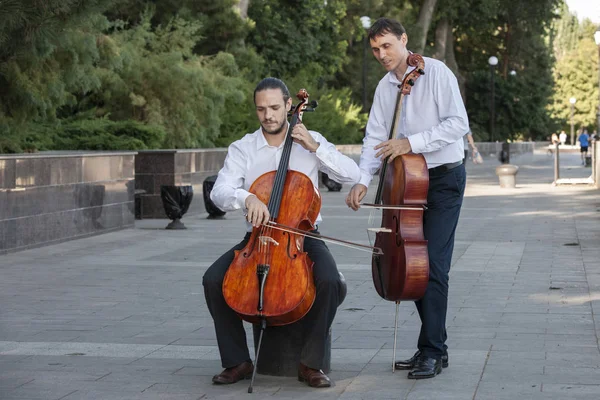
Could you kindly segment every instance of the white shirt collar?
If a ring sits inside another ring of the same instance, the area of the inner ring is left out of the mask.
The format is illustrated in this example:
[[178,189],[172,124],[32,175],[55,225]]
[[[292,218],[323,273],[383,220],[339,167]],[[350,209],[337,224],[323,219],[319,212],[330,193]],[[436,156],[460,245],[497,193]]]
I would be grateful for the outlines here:
[[[256,149],[258,150],[266,146],[270,146],[267,141],[265,137],[265,133],[262,131],[262,127],[255,131],[256,136],[257,134]],[[285,143],[285,138],[280,145],[279,144],[278,148],[282,147]],[[289,123],[288,121],[286,128],[287,130],[289,127]]]

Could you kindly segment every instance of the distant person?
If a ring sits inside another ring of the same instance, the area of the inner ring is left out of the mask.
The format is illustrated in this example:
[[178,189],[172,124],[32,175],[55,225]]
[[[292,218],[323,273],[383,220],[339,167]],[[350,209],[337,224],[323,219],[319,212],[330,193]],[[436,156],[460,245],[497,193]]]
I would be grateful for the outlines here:
[[582,133],[580,135],[578,139],[578,140],[580,144],[580,151],[581,155],[582,165],[585,165],[585,160],[587,156],[588,149],[589,143],[589,136],[587,132],[587,129],[584,129]]
[[559,140],[561,145],[565,145],[567,137],[567,135],[563,129],[559,135]]
[[590,140],[598,140],[597,132],[595,129],[592,134],[590,136]]
[[557,144],[558,142],[559,144],[559,138],[557,134],[555,133],[553,133],[551,137],[551,143],[553,146]]
[[463,163],[465,163],[467,159],[469,151],[469,147],[471,148],[472,154],[472,159],[475,160],[479,154],[477,147],[475,145],[471,130],[468,133],[464,135],[464,154]]

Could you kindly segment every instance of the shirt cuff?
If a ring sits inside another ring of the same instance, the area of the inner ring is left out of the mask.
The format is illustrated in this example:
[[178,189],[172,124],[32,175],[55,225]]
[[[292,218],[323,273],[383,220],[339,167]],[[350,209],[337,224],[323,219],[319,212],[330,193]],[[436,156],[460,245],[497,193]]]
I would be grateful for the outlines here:
[[411,146],[411,148],[412,152],[416,154],[420,154],[424,152],[426,145],[424,138],[422,134],[415,134],[408,137],[407,138]]
[[361,171],[361,176],[359,181],[358,182],[358,183],[363,185],[368,188],[373,177],[372,175],[362,172]]
[[246,209],[245,203],[246,199],[253,194],[243,189],[240,189],[236,190],[236,198],[238,205],[240,209]]
[[319,143],[319,145],[315,152],[314,153],[321,159],[323,159],[328,153],[324,146],[323,145]]

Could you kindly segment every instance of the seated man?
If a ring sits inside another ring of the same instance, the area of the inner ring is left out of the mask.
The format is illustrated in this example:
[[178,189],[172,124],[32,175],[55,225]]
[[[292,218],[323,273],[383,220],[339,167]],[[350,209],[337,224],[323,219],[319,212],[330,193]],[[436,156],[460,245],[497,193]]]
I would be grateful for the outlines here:
[[[267,206],[248,191],[253,182],[264,173],[276,170],[279,162],[288,128],[287,113],[291,108],[292,102],[288,89],[280,79],[266,78],[259,83],[254,92],[254,101],[261,128],[231,144],[224,165],[219,174],[211,193],[211,200],[225,212],[243,208],[247,211],[247,233],[243,240],[222,256],[205,272],[203,282],[207,304],[214,321],[222,365],[226,369],[213,377],[214,384],[231,384],[252,375],[253,369],[242,320],[226,303],[222,290],[224,277],[234,257],[234,250],[240,250],[247,244],[252,228],[267,223],[270,217]],[[321,240],[305,237],[304,250],[314,263],[313,270],[316,289],[316,298],[311,310],[303,317],[311,320],[309,331],[306,335],[306,342],[301,354],[298,378],[313,387],[330,387],[331,381],[321,370],[326,352],[328,334],[339,303],[339,288],[341,284],[336,264],[326,245]],[[341,153],[319,133],[307,130],[300,122],[291,130],[294,140],[288,168],[305,173],[312,181],[314,187],[318,189],[318,171],[322,170],[338,182],[355,183],[361,176],[356,162]],[[317,224],[322,220],[320,215],[316,219]]]

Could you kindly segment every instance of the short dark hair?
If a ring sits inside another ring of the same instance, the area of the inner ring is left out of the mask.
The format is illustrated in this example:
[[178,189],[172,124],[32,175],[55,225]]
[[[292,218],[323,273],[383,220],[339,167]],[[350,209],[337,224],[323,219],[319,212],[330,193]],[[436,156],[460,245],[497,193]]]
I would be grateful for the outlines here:
[[387,18],[378,18],[373,24],[370,28],[368,32],[368,37],[370,40],[374,39],[378,36],[382,36],[388,33],[393,33],[399,40],[402,35],[406,33],[405,29],[401,23],[395,20]]
[[271,77],[267,77],[269,78],[265,78],[259,82],[254,91],[254,103],[256,98],[256,93],[262,91],[269,89],[280,89],[283,95],[284,103],[286,103],[291,96],[289,91],[287,87],[283,81],[277,78]]

